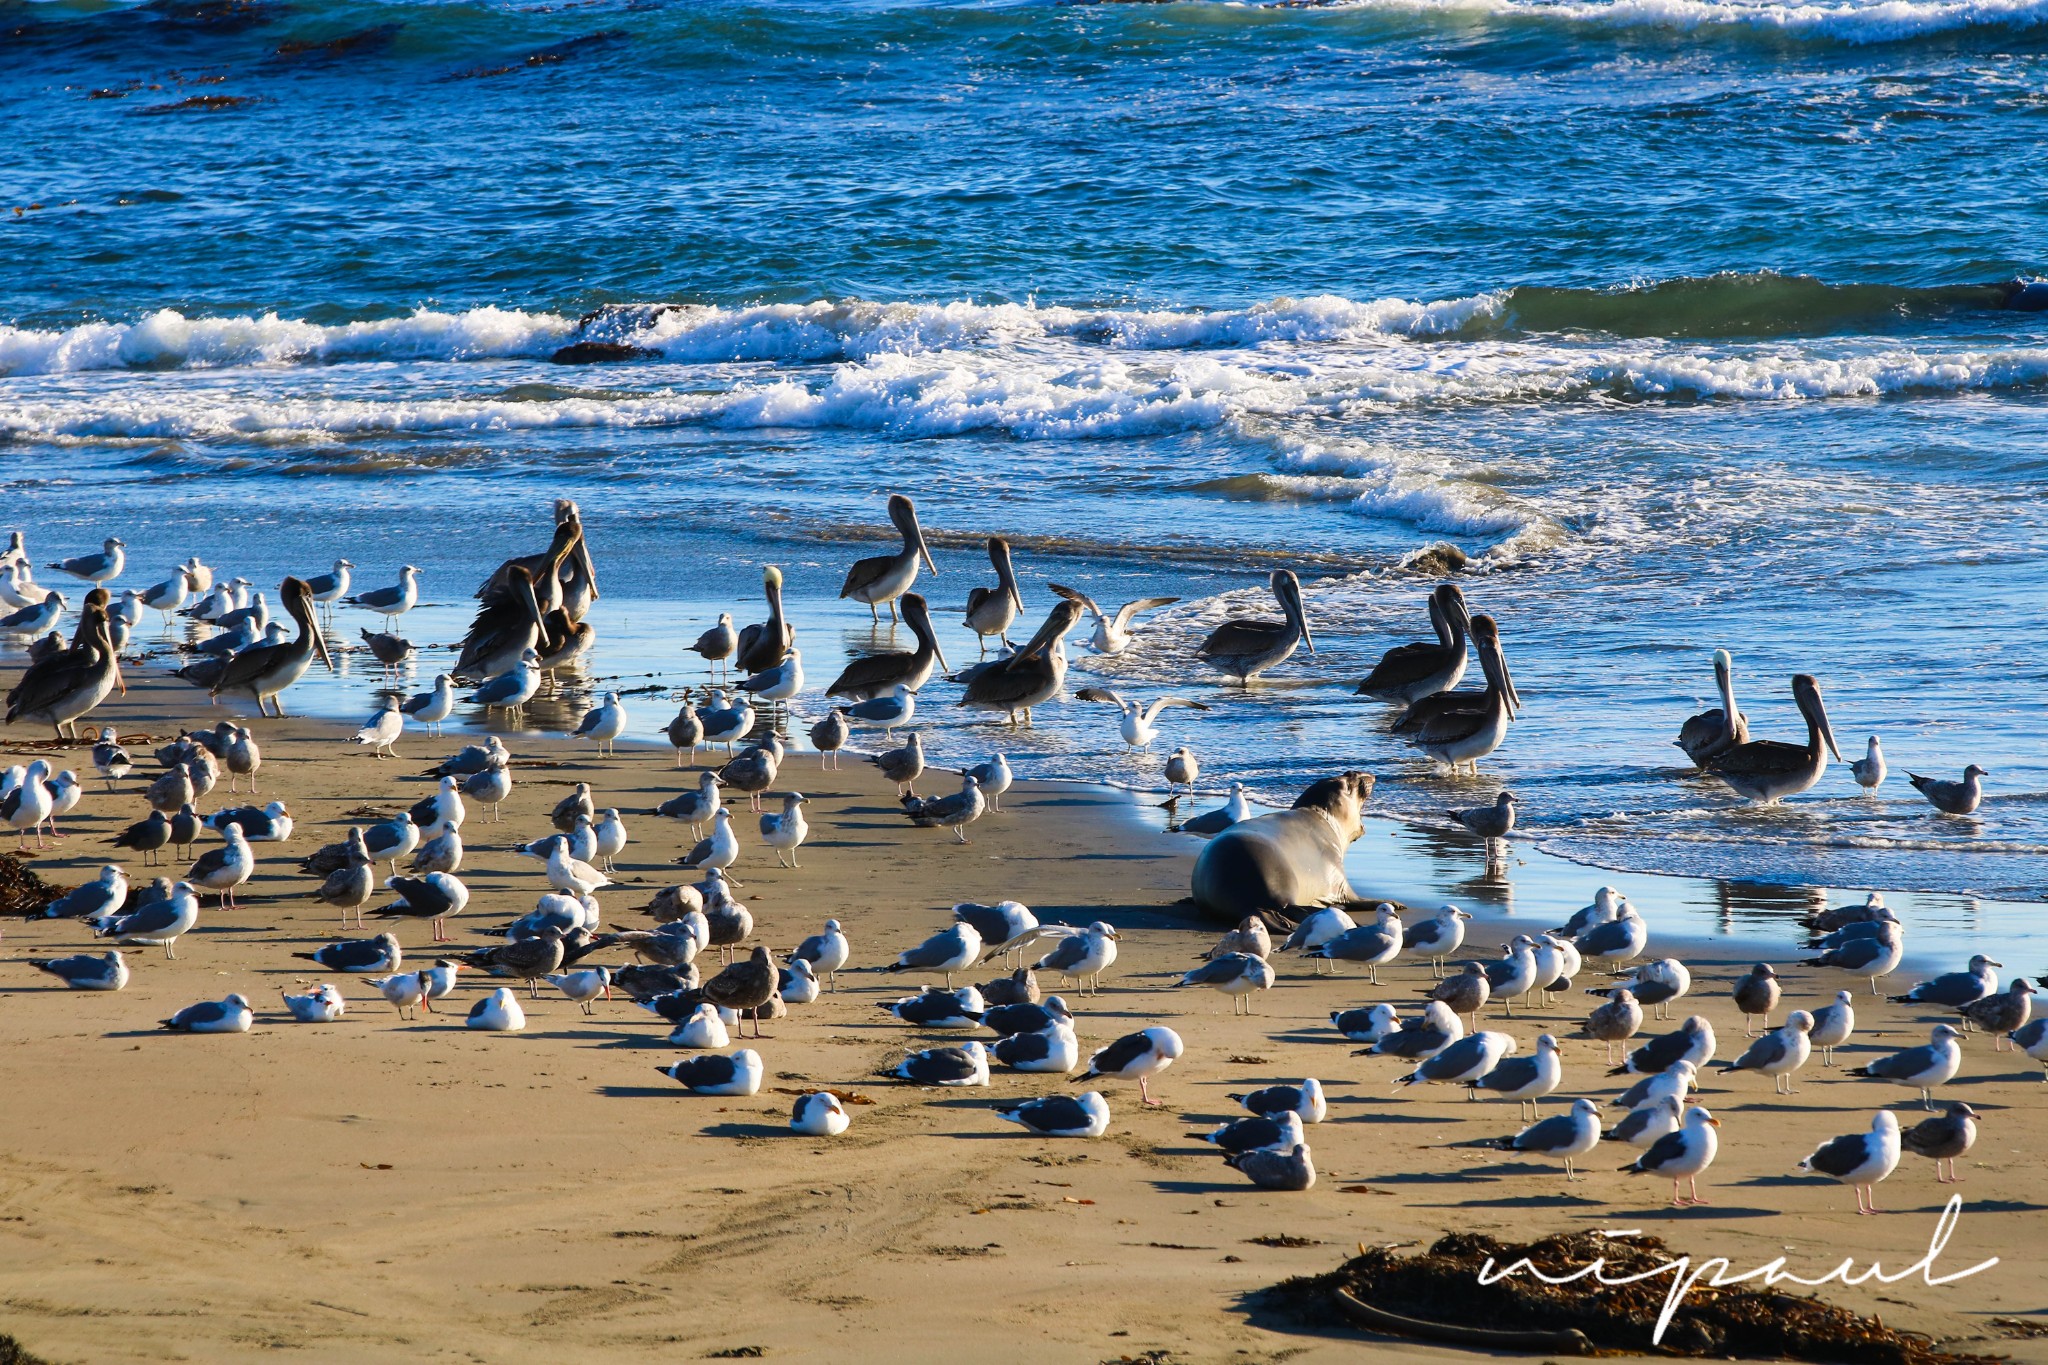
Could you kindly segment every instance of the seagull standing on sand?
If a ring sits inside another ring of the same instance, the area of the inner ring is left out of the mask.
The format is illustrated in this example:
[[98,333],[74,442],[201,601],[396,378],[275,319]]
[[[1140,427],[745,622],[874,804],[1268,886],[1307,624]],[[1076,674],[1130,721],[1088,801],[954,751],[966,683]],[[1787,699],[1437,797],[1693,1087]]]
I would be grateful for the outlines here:
[[1575,1173],[1574,1161],[1594,1149],[1602,1139],[1599,1107],[1593,1101],[1581,1098],[1575,1101],[1568,1113],[1535,1122],[1511,1137],[1495,1139],[1489,1144],[1502,1150],[1547,1156],[1564,1162],[1566,1180],[1573,1183],[1584,1178]]
[[1099,993],[1101,973],[1117,960],[1119,932],[1106,922],[1095,921],[1080,933],[1061,939],[1053,949],[1034,964],[1037,970],[1055,970],[1067,979],[1086,983],[1089,994]]
[[1830,1177],[1853,1188],[1857,1199],[1857,1212],[1862,1215],[1879,1213],[1874,1202],[1874,1188],[1895,1170],[1901,1156],[1901,1136],[1897,1117],[1888,1108],[1877,1112],[1867,1133],[1838,1136],[1821,1145],[1798,1164],[1798,1169]]
[[589,739],[594,742],[598,753],[602,755],[616,752],[614,742],[626,729],[628,722],[627,712],[616,692],[608,692],[603,695],[601,704],[585,713],[576,729],[568,737]]
[[1234,952],[1222,955],[1184,974],[1179,986],[1209,986],[1232,997],[1232,1014],[1239,1013],[1239,1001],[1243,1003],[1243,1014],[1251,1014],[1251,993],[1271,989],[1277,979],[1274,970],[1264,959],[1247,953]]
[[[1708,1204],[1697,1192],[1697,1179],[1713,1162],[1718,1152],[1718,1122],[1704,1106],[1696,1106],[1687,1111],[1678,1129],[1659,1138],[1632,1163],[1619,1169],[1629,1174],[1651,1174],[1671,1178],[1673,1185],[1672,1203],[1675,1208]],[[1688,1195],[1682,1198],[1678,1192],[1681,1180],[1688,1185]]]
[[404,730],[404,716],[397,696],[386,695],[377,713],[352,737],[352,743],[370,748],[374,758],[397,757],[393,746]]
[[1813,1024],[1808,1036],[1811,1046],[1820,1051],[1823,1065],[1830,1067],[1835,1066],[1834,1049],[1847,1041],[1854,1031],[1856,1022],[1851,992],[1844,990],[1837,993],[1833,1002],[1812,1012]]
[[1919,1089],[1925,1109],[1933,1109],[1931,1091],[1955,1078],[1961,1063],[1961,1032],[1947,1023],[1934,1026],[1929,1044],[1908,1049],[1876,1059],[1862,1067],[1850,1068],[1843,1074],[1861,1078],[1885,1080]]
[[1776,1093],[1787,1095],[1799,1093],[1791,1087],[1791,1077],[1811,1057],[1813,1016],[1806,1011],[1796,1010],[1789,1014],[1784,1025],[1758,1038],[1738,1058],[1722,1064],[1723,1073],[1748,1069],[1772,1077]]
[[1503,1059],[1484,1074],[1467,1081],[1468,1097],[1478,1097],[1482,1091],[1513,1099],[1528,1110],[1527,1118],[1533,1122],[1540,1114],[1539,1101],[1559,1088],[1562,1080],[1562,1061],[1558,1043],[1553,1035],[1546,1033],[1538,1037],[1536,1053],[1532,1057]]
[[1955,1171],[1955,1161],[1969,1151],[1976,1140],[1978,1114],[1966,1103],[1950,1102],[1942,1115],[1924,1120],[1899,1135],[1902,1148],[1934,1161],[1937,1183],[1960,1183]]
[[979,961],[983,945],[980,935],[970,924],[956,922],[902,953],[886,970],[942,973],[950,990],[953,975]]
[[1430,1083],[1465,1084],[1478,1080],[1494,1069],[1517,1045],[1512,1037],[1503,1033],[1482,1031],[1467,1035],[1419,1065],[1414,1071],[1396,1079],[1396,1085],[1411,1086]]
[[1125,1036],[1091,1055],[1087,1071],[1079,1079],[1085,1081],[1104,1077],[1123,1080],[1136,1080],[1140,1085],[1142,1103],[1147,1106],[1160,1105],[1149,1096],[1149,1079],[1173,1064],[1184,1053],[1184,1044],[1179,1035],[1169,1028],[1155,1026]]
[[225,842],[223,846],[203,853],[187,872],[184,880],[194,886],[219,893],[222,909],[239,908],[234,892],[253,875],[255,861],[240,824],[231,822],[221,831]]

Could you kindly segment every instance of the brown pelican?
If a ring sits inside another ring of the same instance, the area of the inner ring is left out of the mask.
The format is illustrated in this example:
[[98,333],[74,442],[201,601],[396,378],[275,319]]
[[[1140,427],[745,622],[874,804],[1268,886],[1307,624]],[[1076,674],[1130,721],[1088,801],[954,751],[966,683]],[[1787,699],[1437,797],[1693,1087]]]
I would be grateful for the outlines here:
[[1028,728],[1033,707],[1060,695],[1067,669],[1063,640],[1081,616],[1081,606],[1065,599],[1056,605],[1032,640],[1014,654],[975,667],[959,677],[966,685],[958,706],[1008,713],[1013,726],[1020,711]]
[[767,622],[745,626],[739,633],[734,667],[747,674],[763,672],[781,662],[787,649],[794,641],[794,631],[785,618],[783,608],[783,576],[779,568],[771,565],[763,567],[764,591],[769,610]]
[[987,638],[995,636],[1008,646],[1007,630],[1024,608],[1012,564],[1010,543],[1000,537],[990,537],[987,542],[988,554],[997,575],[997,587],[974,586],[968,592],[965,618],[967,626],[978,635],[985,655]]
[[918,641],[915,651],[889,651],[852,660],[827,690],[827,696],[864,700],[881,695],[900,685],[916,692],[929,677],[935,664],[949,668],[937,639],[925,599],[915,592],[903,594],[901,614]]
[[[1417,744],[1433,757],[1455,768],[1463,762],[1476,766],[1477,760],[1494,752],[1505,738],[1509,722],[1516,718],[1519,701],[1500,643],[1497,627],[1489,615],[1474,616],[1472,630],[1488,685],[1470,706],[1453,705],[1440,707],[1413,729]],[[1446,693],[1439,696],[1461,699],[1468,694]]]
[[[1430,694],[1411,702],[1389,727],[1392,733],[1415,733],[1427,722],[1443,714],[1458,711],[1477,711],[1483,708],[1487,694],[1484,689],[1455,691],[1448,690]],[[1481,656],[1483,668],[1486,649],[1498,647],[1498,628],[1492,617],[1482,615],[1471,619],[1473,642]],[[1510,700],[1517,708],[1520,704],[1519,694],[1513,692],[1510,680]]]
[[1387,650],[1372,671],[1358,685],[1354,693],[1407,703],[1455,688],[1464,675],[1468,664],[1467,637],[1471,616],[1462,592],[1456,585],[1444,584],[1432,591],[1428,603],[1429,616],[1438,637],[1437,643],[1410,643]]
[[902,549],[895,554],[858,559],[848,571],[839,596],[868,604],[875,619],[879,619],[876,607],[885,602],[891,606],[892,620],[898,619],[894,601],[912,586],[917,575],[920,556],[935,577],[937,571],[927,546],[911,500],[899,494],[892,494],[888,501],[888,517],[904,538]]
[[1197,650],[1197,655],[1235,677],[1243,684],[1291,656],[1298,644],[1305,642],[1311,654],[1316,651],[1303,610],[1298,579],[1292,571],[1281,569],[1271,573],[1269,584],[1286,617],[1280,622],[1263,619],[1232,619],[1216,627]]
[[1804,746],[1767,740],[1745,742],[1706,761],[1702,766],[1747,800],[1767,804],[1812,788],[1824,772],[1831,751],[1838,762],[1841,757],[1826,714],[1817,681],[1809,674],[1794,675],[1791,686],[1798,709],[1807,722],[1808,736]]
[[452,672],[462,678],[487,678],[507,671],[516,665],[526,650],[536,648],[543,630],[542,609],[537,599],[534,576],[520,563],[509,566],[502,589],[486,600],[475,616]]
[[509,588],[512,568],[524,567],[534,585],[534,591],[544,613],[560,606],[567,607],[572,620],[580,621],[587,612],[589,603],[599,595],[577,505],[569,499],[557,499],[555,505],[556,525],[549,549],[539,554],[511,558],[501,564],[473,595],[488,602],[504,595]]
[[1108,656],[1120,655],[1132,642],[1134,635],[1130,625],[1139,613],[1179,602],[1181,598],[1170,596],[1142,598],[1126,602],[1114,613],[1106,613],[1088,595],[1063,585],[1049,584],[1048,589],[1058,596],[1077,603],[1094,616],[1095,623],[1089,646],[1096,652]]
[[30,666],[7,695],[6,722],[40,719],[53,725],[59,738],[77,738],[76,721],[103,701],[118,686],[125,692],[107,618],[108,593],[101,587],[87,593],[72,644]]
[[263,710],[266,702],[275,707],[274,715],[283,717],[281,694],[305,674],[315,653],[332,672],[334,667],[324,639],[315,622],[311,590],[303,579],[288,576],[279,589],[282,603],[299,628],[294,638],[275,645],[256,645],[233,656],[210,690],[215,699],[223,692],[246,692],[258,701],[260,714],[274,714]]
[[1683,725],[1676,743],[1696,765],[1704,768],[1708,760],[1749,741],[1747,718],[1737,709],[1732,681],[1732,658],[1725,649],[1717,649],[1713,656],[1715,674],[1722,705],[1692,716]]

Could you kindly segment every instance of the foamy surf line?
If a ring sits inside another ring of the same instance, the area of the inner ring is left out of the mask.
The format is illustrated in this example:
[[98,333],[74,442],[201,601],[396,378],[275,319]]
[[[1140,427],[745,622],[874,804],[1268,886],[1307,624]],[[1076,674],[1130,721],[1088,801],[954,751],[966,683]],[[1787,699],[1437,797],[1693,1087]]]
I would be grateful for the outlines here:
[[2048,21],[2048,4],[2040,0],[1884,0],[1880,3],[1831,5],[1752,3],[1720,3],[1715,0],[1614,0],[1610,3],[1528,3],[1515,0],[1345,0],[1338,8],[1420,15],[1437,14],[1564,24],[1613,29],[1661,29],[1682,32],[1742,30],[1859,45],[1897,42],[1978,28],[2030,28]]

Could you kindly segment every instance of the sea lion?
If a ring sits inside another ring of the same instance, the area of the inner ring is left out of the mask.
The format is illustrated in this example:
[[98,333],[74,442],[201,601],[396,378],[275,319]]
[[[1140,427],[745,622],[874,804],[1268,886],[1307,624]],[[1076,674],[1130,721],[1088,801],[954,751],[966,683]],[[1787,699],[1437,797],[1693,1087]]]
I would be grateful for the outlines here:
[[1357,900],[1342,868],[1346,849],[1363,833],[1362,813],[1376,781],[1370,774],[1351,772],[1313,782],[1287,811],[1258,816],[1232,824],[1207,844],[1197,859],[1192,876],[1192,898],[1203,914],[1234,925],[1246,916],[1271,912],[1298,916],[1300,909]]

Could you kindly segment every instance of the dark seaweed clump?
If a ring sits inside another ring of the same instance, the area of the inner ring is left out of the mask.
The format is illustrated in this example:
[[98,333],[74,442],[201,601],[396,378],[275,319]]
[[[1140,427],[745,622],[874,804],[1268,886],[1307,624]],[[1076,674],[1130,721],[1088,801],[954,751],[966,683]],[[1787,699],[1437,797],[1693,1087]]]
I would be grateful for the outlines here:
[[[1675,1271],[1626,1285],[1602,1286],[1591,1277],[1555,1286],[1523,1273],[1481,1286],[1478,1273],[1492,1257],[1496,1273],[1525,1258],[1551,1276],[1566,1274],[1603,1257],[1608,1278],[1626,1278],[1677,1258],[1656,1238],[1607,1239],[1592,1233],[1575,1233],[1512,1246],[1478,1234],[1446,1235],[1422,1254],[1400,1255],[1389,1249],[1368,1250],[1325,1275],[1292,1278],[1263,1291],[1263,1307],[1312,1327],[1349,1327],[1334,1298],[1340,1287],[1368,1305],[1430,1322],[1519,1331],[1580,1331],[1597,1351],[1652,1352],[1651,1337]],[[1801,1360],[1836,1365],[1984,1365],[1995,1358],[1943,1352],[1923,1334],[1901,1331],[1816,1297],[1745,1285],[1713,1288],[1701,1282],[1688,1293],[1662,1339],[1663,1354]]]

